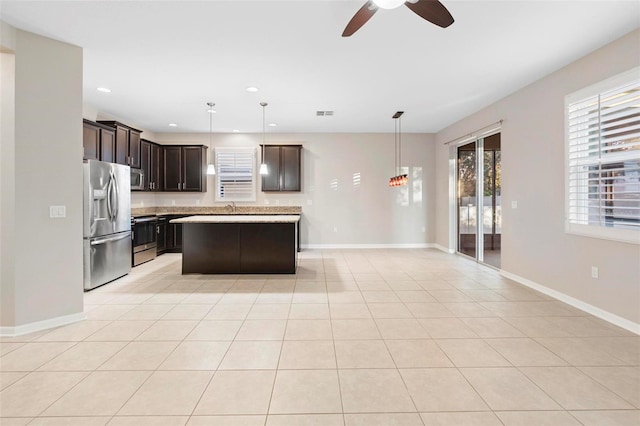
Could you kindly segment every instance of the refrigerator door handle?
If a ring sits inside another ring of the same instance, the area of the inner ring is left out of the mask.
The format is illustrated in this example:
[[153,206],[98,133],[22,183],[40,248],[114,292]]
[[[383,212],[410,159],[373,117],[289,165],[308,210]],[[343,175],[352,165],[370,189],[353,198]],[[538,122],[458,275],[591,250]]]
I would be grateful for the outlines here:
[[108,185],[107,183],[107,192],[106,196],[107,206],[107,213],[110,221],[113,221],[113,212],[111,202],[112,202],[112,198],[111,193],[112,195],[112,188],[113,182],[110,178]]
[[119,198],[120,196],[118,187],[119,185],[116,175],[111,170],[111,174],[113,186],[114,191],[113,192],[115,196],[114,201],[114,206],[113,219],[111,219],[115,221],[118,217],[119,209]]
[[111,237],[100,238],[91,240],[90,245],[93,246],[103,244],[109,242],[118,241],[123,239],[130,238],[129,232],[124,235],[120,235]]

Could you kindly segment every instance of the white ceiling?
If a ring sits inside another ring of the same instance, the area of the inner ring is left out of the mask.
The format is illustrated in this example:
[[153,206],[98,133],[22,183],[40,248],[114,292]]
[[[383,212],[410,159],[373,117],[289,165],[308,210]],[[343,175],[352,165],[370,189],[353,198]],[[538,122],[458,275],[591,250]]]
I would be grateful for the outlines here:
[[[446,30],[424,21],[405,7],[380,11],[351,38],[340,37],[345,25],[366,0],[350,1],[138,1],[4,1],[0,2],[1,19],[18,28],[77,45],[84,48],[84,101],[96,110],[155,132],[209,132],[206,101],[215,101],[214,132],[259,132],[263,128],[260,101],[268,102],[267,121],[279,123],[271,132],[393,132],[393,112],[404,109],[402,132],[435,132],[573,61],[640,26],[640,1],[476,1],[442,0],[456,21]],[[316,110],[334,110],[334,117],[316,117]],[[260,87],[258,94],[245,92],[247,85]],[[101,85],[112,90],[108,95],[95,90]]]

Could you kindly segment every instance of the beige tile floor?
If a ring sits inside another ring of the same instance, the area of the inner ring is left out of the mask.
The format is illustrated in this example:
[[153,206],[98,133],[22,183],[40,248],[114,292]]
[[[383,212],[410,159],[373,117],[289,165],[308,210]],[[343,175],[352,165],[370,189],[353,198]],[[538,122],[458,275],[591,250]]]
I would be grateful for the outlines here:
[[29,335],[0,339],[0,424],[5,425],[367,425],[629,425],[640,426],[640,337],[501,277],[497,272],[462,258],[431,250],[365,250],[319,251],[302,251],[297,275],[274,276],[180,275],[181,255],[167,254],[134,269],[129,276],[85,294],[86,321]]

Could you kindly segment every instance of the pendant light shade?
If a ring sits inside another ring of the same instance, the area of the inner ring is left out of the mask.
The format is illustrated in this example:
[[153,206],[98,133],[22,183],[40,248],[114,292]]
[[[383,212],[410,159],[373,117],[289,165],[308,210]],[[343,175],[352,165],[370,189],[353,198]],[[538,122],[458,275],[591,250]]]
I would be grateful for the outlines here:
[[211,150],[213,134],[212,127],[213,112],[214,112],[213,108],[216,104],[212,102],[207,102],[209,117],[210,124],[209,141],[209,162],[207,166],[206,173],[208,175],[216,175],[215,167],[212,160],[213,156]]
[[266,121],[265,116],[265,109],[268,104],[269,103],[263,102],[260,103],[263,111],[263,143],[261,146],[261,162],[259,170],[259,174],[262,175],[268,175],[269,173],[267,164],[264,161],[264,151],[266,135],[266,129],[265,125]]

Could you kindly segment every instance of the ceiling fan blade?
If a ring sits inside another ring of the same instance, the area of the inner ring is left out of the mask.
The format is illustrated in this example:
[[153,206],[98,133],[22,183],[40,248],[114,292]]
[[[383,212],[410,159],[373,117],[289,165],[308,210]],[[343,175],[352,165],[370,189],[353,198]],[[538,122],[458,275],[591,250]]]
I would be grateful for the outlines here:
[[365,5],[360,8],[349,22],[346,27],[341,37],[348,37],[355,33],[361,27],[377,12],[378,8],[371,0],[368,0]]
[[404,4],[415,13],[424,19],[443,28],[450,26],[454,21],[453,17],[443,4],[436,0],[418,0],[414,2],[408,0]]

